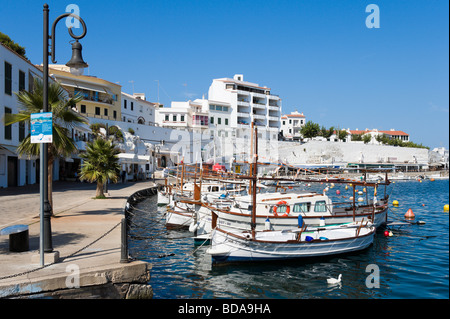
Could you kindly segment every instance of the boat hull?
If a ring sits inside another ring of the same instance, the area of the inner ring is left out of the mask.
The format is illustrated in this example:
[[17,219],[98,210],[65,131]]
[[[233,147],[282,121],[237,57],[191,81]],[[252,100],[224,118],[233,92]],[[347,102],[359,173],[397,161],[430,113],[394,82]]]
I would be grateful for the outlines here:
[[[212,232],[211,248],[206,252],[211,255],[214,263],[235,262],[265,261],[320,257],[354,252],[366,249],[373,243],[375,231],[375,227],[368,227],[360,229],[360,234],[356,235],[357,228],[352,229],[316,232],[304,232],[300,241],[295,240],[296,233],[289,233],[279,236],[282,232],[275,232],[272,239],[268,236],[264,236],[258,239],[244,238],[242,234],[238,235],[233,233],[217,229]],[[305,241],[306,236],[313,237],[313,241]],[[323,240],[326,236],[335,238]]]

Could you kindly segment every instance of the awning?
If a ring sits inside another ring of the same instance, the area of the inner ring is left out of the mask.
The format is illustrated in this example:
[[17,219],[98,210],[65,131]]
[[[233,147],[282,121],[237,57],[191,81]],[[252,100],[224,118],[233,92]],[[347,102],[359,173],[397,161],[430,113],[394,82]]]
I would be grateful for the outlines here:
[[109,94],[108,90],[104,87],[99,85],[91,84],[86,84],[82,82],[78,82],[73,80],[59,78],[58,81],[61,85],[66,86],[74,87],[75,88],[88,90],[92,91],[96,91],[101,93],[105,93]]
[[13,155],[17,155],[16,151],[17,149],[17,147],[15,146],[0,144],[0,148],[1,150],[5,150],[13,154]]
[[119,163],[126,164],[146,164],[150,162],[150,156],[143,155],[139,155],[132,153],[121,153],[119,154],[118,155],[119,159]]

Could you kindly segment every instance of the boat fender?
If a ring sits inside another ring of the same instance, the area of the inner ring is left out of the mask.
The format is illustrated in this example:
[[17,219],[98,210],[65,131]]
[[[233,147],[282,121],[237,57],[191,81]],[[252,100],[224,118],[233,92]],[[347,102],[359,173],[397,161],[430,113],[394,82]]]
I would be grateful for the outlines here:
[[199,225],[197,224],[199,223],[196,223],[192,222],[189,227],[189,231],[191,232],[195,232],[197,229]]
[[298,217],[298,227],[301,228],[303,227],[303,219],[302,215],[299,214]]
[[320,237],[319,239],[323,241],[325,241],[330,240],[326,237]]
[[310,236],[306,236],[305,239],[307,242],[311,242],[314,241],[314,238]]
[[265,221],[265,230],[269,230],[271,229],[271,225],[270,220],[268,217]]

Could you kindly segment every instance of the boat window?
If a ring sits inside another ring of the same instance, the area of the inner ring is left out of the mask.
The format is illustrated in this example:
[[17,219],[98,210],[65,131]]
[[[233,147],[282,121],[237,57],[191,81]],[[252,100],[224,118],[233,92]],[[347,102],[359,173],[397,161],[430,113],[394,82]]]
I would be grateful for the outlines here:
[[210,192],[211,192],[211,186],[208,186],[207,191]]
[[317,201],[315,204],[314,211],[317,212],[325,212],[327,211],[326,206],[326,202],[324,201]]
[[303,212],[303,213],[308,212],[310,211],[311,203],[309,202],[305,202],[301,203],[296,203],[293,207],[293,211],[294,213],[298,213]]
[[214,192],[218,192],[219,191],[219,187],[217,186],[213,186],[211,191]]

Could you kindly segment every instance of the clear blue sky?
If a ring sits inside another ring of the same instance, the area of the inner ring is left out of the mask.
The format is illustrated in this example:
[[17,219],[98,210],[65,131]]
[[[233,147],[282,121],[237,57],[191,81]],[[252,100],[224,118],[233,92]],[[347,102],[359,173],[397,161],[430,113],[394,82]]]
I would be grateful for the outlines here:
[[[298,109],[311,120],[327,127],[395,129],[409,133],[411,140],[432,147],[449,146],[449,5],[447,0],[340,0],[266,1],[262,0],[218,1],[170,1],[79,0],[70,2],[49,0],[51,22],[64,12],[67,4],[77,4],[88,27],[88,34],[82,41],[84,58],[90,65],[89,74],[120,83],[124,92],[132,93],[133,87],[130,81],[134,81],[134,91],[146,93],[148,101],[157,101],[157,79],[160,84],[160,102],[168,106],[171,102],[199,98],[206,94],[213,78],[231,77],[235,74],[244,74],[245,80],[267,86],[282,98],[284,114]],[[0,15],[0,30],[27,49],[27,55],[34,64],[42,63],[42,2],[34,0],[3,0]],[[57,60],[64,65],[70,58],[69,38],[63,19],[57,27]],[[380,28],[366,28],[366,5],[376,3],[380,10]]]

